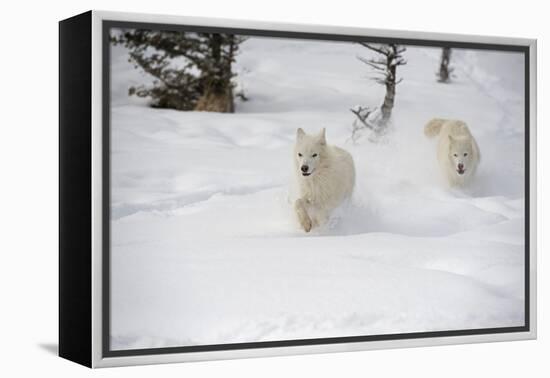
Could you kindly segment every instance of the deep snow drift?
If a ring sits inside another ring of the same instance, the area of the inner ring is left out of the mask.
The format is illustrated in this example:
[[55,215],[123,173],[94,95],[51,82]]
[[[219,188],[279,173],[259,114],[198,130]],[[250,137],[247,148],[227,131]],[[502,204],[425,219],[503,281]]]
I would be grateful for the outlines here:
[[[112,148],[111,347],[117,349],[192,345],[511,326],[524,325],[524,148],[523,57],[519,54],[487,51],[453,50],[454,83],[450,85],[435,82],[440,49],[409,47],[405,55],[409,63],[398,72],[405,80],[398,86],[392,133],[378,145],[364,137],[355,145],[349,142],[353,114],[348,110],[357,104],[375,106],[381,103],[384,89],[369,79],[373,73],[355,57],[371,55],[368,50],[354,44],[259,38],[248,39],[237,59],[238,82],[251,101],[238,103],[235,115],[157,110],[147,107],[145,100],[128,97],[127,87],[149,79],[127,62],[127,53],[122,47],[112,47]],[[297,226],[288,201],[293,140],[298,126],[311,133],[326,126],[328,142],[346,148],[354,156],[358,180],[352,204],[335,214],[329,226],[306,235]],[[423,137],[423,124],[433,117],[463,118],[480,144],[482,160],[475,184],[466,190],[450,190],[443,184],[435,158],[435,142]]]

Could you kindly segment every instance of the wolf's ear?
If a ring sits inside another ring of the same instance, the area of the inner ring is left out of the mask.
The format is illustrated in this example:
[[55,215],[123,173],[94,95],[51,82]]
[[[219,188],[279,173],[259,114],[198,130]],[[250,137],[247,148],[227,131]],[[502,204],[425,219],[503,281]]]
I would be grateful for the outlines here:
[[326,143],[326,130],[324,127],[319,134],[319,141],[321,145],[325,145]]
[[304,130],[302,128],[298,128],[297,131],[296,136],[298,140],[302,138],[305,134]]

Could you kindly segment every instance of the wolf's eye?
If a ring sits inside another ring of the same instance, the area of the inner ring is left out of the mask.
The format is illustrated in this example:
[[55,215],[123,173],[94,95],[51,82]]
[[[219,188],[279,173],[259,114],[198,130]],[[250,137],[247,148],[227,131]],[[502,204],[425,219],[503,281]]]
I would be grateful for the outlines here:
[[318,156],[319,155],[316,153],[311,156],[314,158]]
[[300,153],[298,153],[298,156],[300,157],[304,156]]
[[469,153],[464,153],[464,157],[466,157],[468,154]]
[[455,153],[454,156],[455,157],[459,156]]

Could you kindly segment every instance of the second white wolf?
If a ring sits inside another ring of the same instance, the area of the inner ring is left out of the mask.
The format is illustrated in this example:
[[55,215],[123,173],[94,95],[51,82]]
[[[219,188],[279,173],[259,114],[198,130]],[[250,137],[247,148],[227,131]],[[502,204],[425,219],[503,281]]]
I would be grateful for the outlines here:
[[298,196],[294,203],[294,209],[301,227],[307,232],[316,227],[322,226],[329,219],[331,212],[345,201],[351,197],[355,183],[355,170],[353,158],[348,152],[338,147],[327,145],[324,127],[318,135],[308,135],[300,127],[297,131],[294,153],[294,168],[297,182]]
[[470,182],[476,171],[481,159],[480,151],[476,141],[468,127],[463,121],[457,120],[451,120],[435,118],[428,122],[424,129],[425,136],[432,137],[438,136],[437,158],[442,171],[450,186],[464,186]]

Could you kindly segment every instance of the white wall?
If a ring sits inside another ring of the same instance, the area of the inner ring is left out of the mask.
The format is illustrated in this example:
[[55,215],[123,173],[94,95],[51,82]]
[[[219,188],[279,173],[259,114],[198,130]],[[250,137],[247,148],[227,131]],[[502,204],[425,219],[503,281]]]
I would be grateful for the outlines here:
[[[548,112],[548,75],[542,69],[548,65],[548,50],[544,49],[550,33],[544,2],[527,0],[512,3],[465,0],[453,2],[415,0],[373,1],[338,0],[333,2],[285,0],[267,2],[242,0],[178,1],[109,0],[41,2],[40,1],[3,1],[1,29],[1,97],[0,148],[2,184],[0,188],[2,229],[0,243],[2,258],[0,265],[1,295],[0,347],[2,351],[2,375],[8,377],[36,374],[77,377],[92,374],[85,369],[55,357],[53,351],[57,342],[57,38],[57,21],[88,9],[114,10],[304,23],[525,37],[539,38],[539,211],[547,210],[547,203],[541,195],[548,178],[545,166],[550,156],[540,141],[547,140],[546,124]],[[466,376],[533,377],[546,376],[550,371],[547,360],[549,343],[547,292],[548,282],[543,254],[546,238],[539,236],[539,341],[534,341],[337,354],[114,369],[95,372],[96,376],[179,376],[232,377],[331,376],[462,377]],[[539,215],[539,235],[545,225]]]

